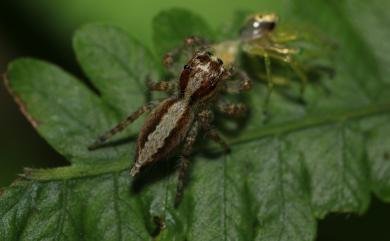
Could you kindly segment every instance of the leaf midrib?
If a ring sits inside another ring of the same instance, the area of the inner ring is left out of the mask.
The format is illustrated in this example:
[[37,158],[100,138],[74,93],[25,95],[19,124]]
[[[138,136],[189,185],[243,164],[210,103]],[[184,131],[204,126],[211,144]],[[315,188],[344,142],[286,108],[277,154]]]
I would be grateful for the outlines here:
[[[256,140],[269,136],[278,136],[305,129],[328,124],[339,123],[353,119],[358,119],[390,112],[390,102],[382,102],[384,103],[372,104],[358,109],[324,114],[313,114],[300,119],[275,125],[271,125],[246,132],[238,138],[229,140],[229,146],[239,145]],[[92,169],[90,165],[77,165],[47,169],[28,169],[27,174],[21,175],[27,179],[42,181],[61,180],[67,179],[82,178],[124,171],[129,168],[131,163],[128,158],[114,162],[109,162],[102,164],[94,164]],[[220,149],[216,146],[211,146],[206,149]]]

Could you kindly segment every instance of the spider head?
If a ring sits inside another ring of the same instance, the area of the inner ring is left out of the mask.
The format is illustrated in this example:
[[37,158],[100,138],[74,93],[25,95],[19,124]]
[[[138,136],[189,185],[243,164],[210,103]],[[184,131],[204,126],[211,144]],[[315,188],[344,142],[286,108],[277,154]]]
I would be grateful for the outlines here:
[[279,18],[276,14],[272,13],[267,13],[269,14],[256,14],[248,18],[243,26],[240,31],[240,35],[241,39],[246,40],[252,40],[261,38],[274,30],[279,20]]
[[212,55],[212,53],[205,51],[201,51],[195,53],[192,58],[188,61],[183,70],[180,77],[179,88],[181,98],[187,98],[191,103],[195,103],[200,101],[204,101],[212,97],[218,88],[219,84],[225,79],[228,73],[223,66],[223,62],[218,58]]

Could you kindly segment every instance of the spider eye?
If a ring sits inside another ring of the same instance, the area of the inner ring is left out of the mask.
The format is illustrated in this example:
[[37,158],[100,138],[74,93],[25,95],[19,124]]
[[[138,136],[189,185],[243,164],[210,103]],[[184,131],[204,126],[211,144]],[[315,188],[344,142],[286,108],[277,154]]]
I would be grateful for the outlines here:
[[220,65],[223,65],[223,61],[219,58],[217,60]]
[[212,53],[209,51],[207,51],[206,54],[210,56],[212,56]]
[[190,66],[186,64],[185,66],[184,64],[184,69],[186,70],[190,70],[192,68]]

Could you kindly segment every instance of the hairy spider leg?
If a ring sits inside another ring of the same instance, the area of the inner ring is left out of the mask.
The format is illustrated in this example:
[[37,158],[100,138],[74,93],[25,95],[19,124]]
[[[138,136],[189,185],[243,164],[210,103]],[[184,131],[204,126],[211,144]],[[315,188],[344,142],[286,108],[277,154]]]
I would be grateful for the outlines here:
[[223,88],[222,90],[227,93],[232,94],[238,94],[244,91],[249,91],[252,87],[252,82],[250,78],[248,77],[247,73],[241,70],[233,70],[231,75],[236,78],[234,78],[224,82]]
[[[199,48],[201,48],[198,50],[205,50],[202,48],[206,48],[207,45],[208,47],[208,42],[203,38],[195,36],[192,36],[185,38],[183,43],[179,46],[168,52],[167,56],[175,56],[182,53],[184,51],[194,51],[194,49]],[[194,53],[189,53],[192,54]]]
[[185,139],[185,141],[183,145],[182,152],[180,158],[180,165],[179,169],[177,187],[176,189],[175,202],[174,204],[176,208],[180,203],[183,195],[183,191],[187,174],[189,165],[190,164],[189,159],[190,156],[192,152],[193,146],[196,140],[198,132],[199,126],[198,122],[196,120],[193,125],[189,131]]
[[229,152],[229,147],[227,143],[221,138],[219,134],[211,124],[214,118],[213,112],[207,109],[202,111],[198,114],[200,124],[202,129],[205,133],[205,137],[209,138],[213,141],[220,145],[224,150],[225,152]]
[[168,93],[172,93],[176,91],[177,87],[177,83],[174,81],[165,81],[153,82],[152,80],[148,79],[146,79],[146,83],[149,90],[154,91],[160,91]]
[[97,138],[97,139],[94,143],[89,146],[88,147],[89,150],[93,150],[97,148],[106,142],[116,134],[122,131],[129,125],[137,119],[144,113],[148,111],[149,111],[155,107],[156,103],[150,102],[152,103],[145,104],[135,111],[125,119],[119,123],[114,127],[101,136]]
[[246,113],[248,108],[247,107],[245,104],[241,103],[233,103],[223,99],[219,99],[216,105],[217,110],[220,112],[232,117],[237,117],[241,116],[245,113]]
[[170,51],[171,52],[166,53],[163,59],[163,63],[167,69],[167,70],[173,74],[176,74],[178,65],[177,67],[175,64],[178,64],[177,61],[178,56],[182,54],[187,54],[191,57],[196,50],[201,51],[207,50],[209,45],[207,41],[204,39],[200,37],[194,36],[190,36],[192,37],[187,37],[182,44],[175,48]]

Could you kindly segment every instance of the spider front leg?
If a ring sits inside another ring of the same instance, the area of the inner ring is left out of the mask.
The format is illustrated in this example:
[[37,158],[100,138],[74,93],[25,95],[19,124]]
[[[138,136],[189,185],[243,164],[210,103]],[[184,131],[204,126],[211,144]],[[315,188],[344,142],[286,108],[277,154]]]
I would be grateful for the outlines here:
[[194,124],[189,131],[186,138],[182,148],[182,151],[180,159],[180,163],[176,193],[175,198],[175,207],[177,207],[180,203],[183,195],[183,191],[187,174],[189,165],[190,164],[189,159],[189,157],[192,151],[194,143],[195,143],[198,132],[199,127],[198,122],[195,122]]
[[130,115],[124,120],[119,123],[114,127],[98,138],[94,143],[89,146],[88,147],[89,150],[93,150],[97,148],[106,142],[116,134],[122,131],[129,125],[137,119],[144,113],[154,108],[155,104],[155,103],[150,102],[152,103],[145,104]]
[[175,75],[179,69],[183,68],[180,64],[180,57],[184,57],[186,59],[190,58],[193,54],[196,51],[205,50],[209,48],[208,46],[209,46],[208,42],[204,39],[199,37],[194,36],[188,37],[187,37],[181,45],[175,48],[169,52],[165,54],[163,59],[163,63],[169,72]]
[[163,81],[155,82],[149,79],[147,79],[146,82],[147,87],[152,91],[160,91],[165,92],[169,94],[173,93],[177,88],[177,83],[174,81]]
[[252,87],[252,82],[250,78],[248,77],[247,73],[241,70],[237,70],[237,71],[232,70],[233,74],[230,75],[233,76],[233,79],[224,82],[223,91],[227,93],[233,94],[237,94],[246,91],[250,90]]
[[226,100],[220,99],[218,101],[216,106],[218,111],[232,117],[239,117],[244,115],[247,111],[247,107],[245,104],[241,103],[232,103]]
[[169,52],[164,56],[164,64],[168,64],[172,63],[173,59],[171,58],[175,57],[183,52],[187,51],[191,51],[190,52],[189,54],[193,54],[193,53],[196,49],[200,50],[204,50],[208,44],[206,40],[200,37],[195,36],[191,36],[186,38],[185,38],[183,43]]

